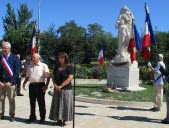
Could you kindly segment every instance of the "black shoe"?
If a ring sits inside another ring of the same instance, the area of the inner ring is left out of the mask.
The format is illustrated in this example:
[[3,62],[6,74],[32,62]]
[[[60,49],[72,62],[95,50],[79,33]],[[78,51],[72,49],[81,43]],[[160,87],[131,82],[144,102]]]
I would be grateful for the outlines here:
[[153,111],[157,108],[155,107],[151,108],[148,110]]
[[39,122],[39,124],[44,124],[45,122],[44,118],[43,120],[42,118]]
[[160,110],[160,109],[155,107],[152,108],[148,110],[155,112],[161,111]]
[[10,122],[14,122],[15,121],[15,117],[13,116],[11,116],[10,121]]
[[4,120],[4,116],[0,116],[0,120]]
[[23,94],[19,93],[18,92],[17,96],[25,96]]
[[160,122],[164,124],[169,124],[169,121],[168,121],[165,119]]
[[62,120],[58,120],[55,124],[57,126],[61,126],[62,124]]
[[51,96],[53,96],[53,91],[49,91],[48,94]]
[[30,118],[25,121],[28,123],[36,120],[36,118]]
[[161,110],[157,108],[154,110],[152,111],[154,112],[159,112]]
[[66,125],[66,123],[64,122],[62,122],[61,127],[67,126]]

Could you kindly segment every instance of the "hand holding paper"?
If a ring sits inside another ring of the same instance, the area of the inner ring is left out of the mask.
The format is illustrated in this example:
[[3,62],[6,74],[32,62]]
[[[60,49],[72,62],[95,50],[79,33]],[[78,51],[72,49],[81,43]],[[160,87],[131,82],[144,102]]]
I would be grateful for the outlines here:
[[149,61],[148,63],[148,67],[152,67],[151,63]]

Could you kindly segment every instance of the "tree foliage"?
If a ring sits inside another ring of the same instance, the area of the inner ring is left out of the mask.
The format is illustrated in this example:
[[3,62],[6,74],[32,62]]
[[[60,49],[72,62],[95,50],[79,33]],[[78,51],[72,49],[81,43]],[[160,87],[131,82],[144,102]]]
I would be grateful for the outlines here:
[[105,49],[105,53],[104,53],[108,58],[112,58],[111,54],[109,53],[113,53],[112,50],[116,43],[115,42],[113,43],[114,38],[111,34],[104,31],[103,31],[101,26],[95,23],[96,24],[90,24],[88,29],[86,29],[76,24],[75,21],[69,21],[71,22],[67,22],[62,26],[61,26],[56,30],[52,24],[49,28],[48,31],[41,33],[41,54],[49,54],[53,57],[51,58],[56,58],[59,52],[66,52],[69,56],[71,60],[72,61],[76,61],[76,63],[89,63],[92,61],[97,61],[97,60],[98,53],[102,44]]
[[21,4],[20,7],[21,8],[17,10],[18,14],[18,28],[20,24],[21,25],[25,23],[29,23],[31,21],[29,21],[32,17],[32,13],[33,15],[32,10],[29,10],[26,4]]
[[88,53],[87,55],[86,62],[95,61],[97,60],[97,58],[100,48],[103,47],[104,53],[105,58],[109,59],[112,58],[110,54],[111,53],[113,53],[113,45],[115,45],[114,39],[111,33],[105,32],[102,28],[102,26],[96,23],[92,24],[90,24],[88,25],[87,34],[87,44],[86,44],[88,48],[87,50],[86,48],[86,53]]
[[55,52],[57,41],[57,30],[55,29],[55,25],[53,24],[51,24],[48,29],[48,30],[45,31],[41,33],[39,37],[40,39],[40,53],[43,60],[44,61],[50,63],[55,63],[55,59],[56,57]]
[[169,47],[169,32],[157,32],[156,34],[157,44],[157,48],[158,52],[163,54],[164,56],[164,60],[168,65],[169,63],[169,51],[168,53]]
[[62,51],[67,52],[72,60],[75,58],[77,58],[77,59],[79,60],[76,60],[81,62],[83,58],[84,54],[83,49],[82,49],[84,44],[83,43],[85,42],[85,38],[86,32],[85,28],[82,27],[77,25],[75,22],[75,21],[72,20],[72,21],[64,23],[66,24],[58,28],[57,32],[58,36],[59,46],[56,50],[59,52]]
[[33,26],[34,21],[30,21],[30,20],[32,17],[32,11],[29,10],[26,4],[21,4],[19,9],[17,11],[17,15],[14,10],[11,6],[9,2],[6,6],[7,8],[7,12],[5,16],[5,17],[1,18],[3,19],[3,26],[5,33],[3,36],[3,40],[8,41],[10,42],[12,46],[12,50],[14,53],[18,53],[22,55],[23,56],[27,56],[25,55],[29,53],[28,47],[28,43],[29,44],[32,32]]

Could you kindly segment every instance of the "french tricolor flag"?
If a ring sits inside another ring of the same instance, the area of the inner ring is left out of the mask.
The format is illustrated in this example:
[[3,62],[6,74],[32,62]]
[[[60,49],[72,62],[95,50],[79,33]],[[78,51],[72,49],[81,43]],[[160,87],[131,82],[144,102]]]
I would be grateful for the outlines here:
[[150,14],[147,6],[146,5],[145,3],[146,16],[145,25],[144,36],[142,40],[142,47],[141,54],[144,60],[147,61],[149,58],[151,54],[150,48],[151,46],[151,44],[155,44],[156,42],[155,36],[153,31],[150,18],[149,14]]
[[36,25],[34,25],[33,31],[30,44],[29,43],[29,47],[32,55],[33,54],[36,53]]
[[104,62],[103,49],[101,48],[98,55],[98,61],[101,66],[102,64],[103,66]]
[[132,64],[135,60],[136,62],[136,49],[137,51],[141,49],[141,39],[135,24],[134,23],[133,21],[133,26],[131,32],[131,36],[129,41],[128,50],[129,54],[130,52],[130,58]]
[[132,64],[136,59],[136,47],[135,49],[136,46],[135,41],[134,32],[132,28],[131,35],[128,46],[128,51],[130,54],[130,58]]

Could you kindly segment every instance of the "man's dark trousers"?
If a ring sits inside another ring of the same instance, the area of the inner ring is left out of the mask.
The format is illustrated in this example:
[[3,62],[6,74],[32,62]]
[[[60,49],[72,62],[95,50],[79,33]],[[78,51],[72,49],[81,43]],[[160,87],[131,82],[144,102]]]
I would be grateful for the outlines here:
[[46,111],[45,102],[45,93],[42,88],[43,87],[45,86],[45,83],[43,82],[39,83],[30,83],[29,87],[29,91],[30,105],[31,110],[30,113],[30,118],[35,119],[36,119],[36,112],[35,114],[36,106],[36,100],[37,100],[39,107],[39,109],[41,120],[45,120]]

